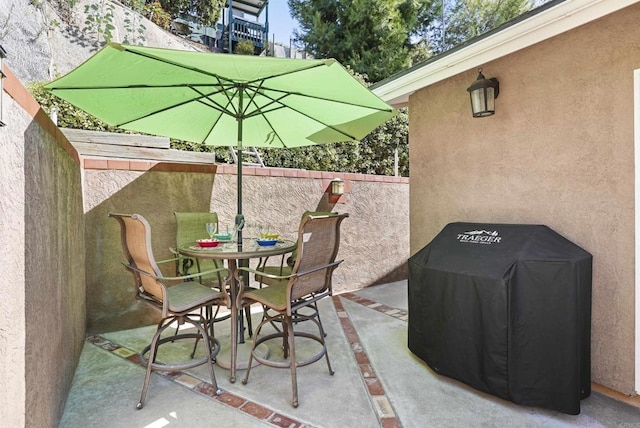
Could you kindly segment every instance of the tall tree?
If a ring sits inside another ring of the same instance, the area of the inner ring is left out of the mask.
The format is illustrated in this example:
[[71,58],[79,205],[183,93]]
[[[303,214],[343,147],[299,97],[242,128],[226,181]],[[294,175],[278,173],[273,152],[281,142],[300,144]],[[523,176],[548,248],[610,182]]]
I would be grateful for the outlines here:
[[301,30],[295,33],[296,42],[316,58],[334,58],[359,73],[366,75],[368,81],[374,82],[385,78],[409,65],[410,57],[411,41],[409,36],[417,18],[417,1],[411,0],[288,0],[291,15],[299,22]]
[[545,2],[540,0],[439,0],[431,3],[427,7],[421,8],[419,14],[414,32],[419,37],[425,40],[434,55],[448,50],[459,44],[496,28],[507,21],[524,13],[532,8]]

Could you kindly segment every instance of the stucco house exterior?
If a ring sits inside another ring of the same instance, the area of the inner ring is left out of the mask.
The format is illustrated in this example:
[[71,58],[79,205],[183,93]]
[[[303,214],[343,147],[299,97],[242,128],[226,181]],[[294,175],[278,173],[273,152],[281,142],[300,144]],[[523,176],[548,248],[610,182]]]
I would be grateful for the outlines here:
[[[640,388],[640,247],[638,240],[640,228],[639,154],[640,140],[640,0],[555,0],[476,39],[380,82],[371,89],[394,107],[408,106],[410,118],[410,246],[412,255],[425,246],[447,224],[454,221],[545,224],[593,254],[592,344],[592,382],[628,395],[636,395]],[[485,76],[498,78],[500,86],[495,115],[482,118],[473,118],[467,89],[474,81],[481,67]]]

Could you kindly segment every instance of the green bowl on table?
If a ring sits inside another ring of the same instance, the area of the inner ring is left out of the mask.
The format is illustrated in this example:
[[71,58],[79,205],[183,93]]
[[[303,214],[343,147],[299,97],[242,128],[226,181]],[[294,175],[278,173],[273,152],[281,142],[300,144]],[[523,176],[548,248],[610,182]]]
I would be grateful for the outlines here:
[[219,241],[231,241],[231,235],[227,233],[228,234],[215,234],[214,237]]

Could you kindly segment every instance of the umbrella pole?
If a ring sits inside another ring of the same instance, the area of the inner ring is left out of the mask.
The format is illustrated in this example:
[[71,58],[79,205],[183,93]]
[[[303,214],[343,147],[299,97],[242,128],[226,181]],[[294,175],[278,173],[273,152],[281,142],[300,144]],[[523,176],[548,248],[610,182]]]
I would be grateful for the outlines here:
[[235,220],[238,239],[238,245],[242,245],[242,230],[244,226],[244,218],[242,208],[242,180],[243,158],[243,100],[243,87],[239,86],[239,100],[237,121],[238,125],[237,132],[237,179],[237,212]]
[[[242,182],[243,158],[243,120],[242,116],[243,112],[243,89],[241,85],[239,92],[239,102],[237,122],[238,123],[237,136],[237,163],[237,212],[235,220],[237,235],[238,250],[242,249],[243,242],[242,231],[245,223],[242,208],[242,190],[243,186]],[[244,332],[244,310],[241,309],[238,315],[239,343],[245,343]],[[245,286],[249,286],[249,273],[243,271],[242,273]],[[248,267],[248,260],[239,260],[238,262],[241,267]]]

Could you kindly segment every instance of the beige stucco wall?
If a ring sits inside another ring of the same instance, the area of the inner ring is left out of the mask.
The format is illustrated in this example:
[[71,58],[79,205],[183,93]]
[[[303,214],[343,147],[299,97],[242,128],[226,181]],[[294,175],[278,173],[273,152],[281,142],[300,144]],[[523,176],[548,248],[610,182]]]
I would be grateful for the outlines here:
[[592,380],[627,394],[634,393],[634,186],[633,70],[640,68],[640,4],[482,66],[485,76],[499,78],[500,90],[495,116],[479,119],[472,118],[466,89],[478,75],[475,69],[416,92],[410,99],[410,166],[412,174],[410,197],[411,254],[422,248],[449,222],[460,221],[546,224],[593,254]]
[[[236,212],[236,174],[207,172],[98,170],[87,169],[84,173],[84,184],[86,219],[88,331],[103,332],[135,327],[152,322],[157,315],[135,301],[132,277],[122,266],[123,259],[118,222],[107,217],[109,212],[132,213],[142,214],[152,226],[152,246],[156,260],[170,258],[169,246],[175,246],[175,211],[213,211],[218,213],[220,225],[233,224]],[[334,287],[336,292],[359,289],[369,285],[406,278],[406,261],[409,255],[408,212],[408,182],[386,183],[369,180],[349,180],[348,187],[349,191],[343,203],[329,204],[325,190],[326,178],[277,177],[245,174],[243,186],[243,210],[247,223],[266,223],[271,225],[285,237],[295,239],[301,215],[305,210],[330,210],[350,213],[349,219],[343,223],[339,258],[346,260],[334,274]]]
[[0,235],[2,239],[0,246],[0,269],[2,280],[0,284],[0,326],[0,370],[0,389],[6,399],[0,400],[0,419],[10,426],[25,426],[25,338],[26,334],[25,317],[24,268],[25,264],[24,219],[25,206],[24,195],[24,141],[21,134],[27,127],[31,118],[10,98],[4,93],[4,110],[3,121],[9,125],[0,128],[0,211]]
[[56,426],[61,415],[85,338],[84,236],[80,165],[72,149],[20,83],[10,73],[5,82],[5,119],[8,126],[0,128],[2,195],[0,206],[2,219],[2,257],[3,279],[0,291],[0,353],[2,372],[0,383],[4,399],[0,401],[0,416],[3,426]]
[[[88,331],[93,332],[111,331],[148,324],[157,318],[155,313],[134,300],[135,293],[132,275],[123,268],[124,259],[120,238],[120,227],[116,220],[108,217],[108,213],[138,213],[145,217],[151,225],[153,250],[156,261],[172,258],[169,247],[175,246],[175,230],[174,211],[208,211],[213,179],[213,174],[204,173],[107,170],[85,170],[84,181],[86,220],[86,247]],[[171,275],[175,273],[167,270],[164,274]]]
[[[306,210],[315,211],[332,211],[349,214],[349,218],[342,223],[340,251],[337,258],[345,260],[334,273],[333,284],[335,292],[351,291],[375,284],[406,278],[406,261],[409,255],[409,208],[408,203],[409,187],[408,183],[387,183],[365,180],[349,180],[349,188],[345,203],[330,204],[325,186],[327,179],[248,176],[243,178],[243,211],[247,223],[259,223],[268,224],[286,238],[296,240],[301,214]],[[216,176],[212,197],[211,210],[218,212],[221,223],[232,223],[236,212],[236,175],[225,174]]]

